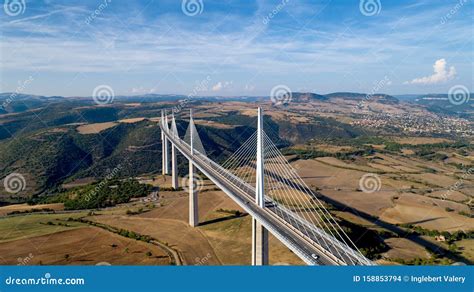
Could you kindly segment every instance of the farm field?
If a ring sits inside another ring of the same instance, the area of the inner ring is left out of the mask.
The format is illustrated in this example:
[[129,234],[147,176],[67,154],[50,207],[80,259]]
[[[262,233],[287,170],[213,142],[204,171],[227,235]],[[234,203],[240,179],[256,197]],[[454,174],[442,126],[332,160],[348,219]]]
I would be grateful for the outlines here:
[[47,235],[36,236],[0,243],[0,264],[9,265],[169,265],[169,259],[166,253],[158,247],[131,239],[125,238],[98,228],[84,226],[67,230],[58,231]]
[[[333,139],[327,135],[344,127],[339,123],[350,124],[357,120],[349,114],[357,101],[332,98],[278,108],[267,102],[261,104],[265,114],[265,126],[272,138],[282,138],[278,146],[307,185],[320,196],[337,220],[362,234],[371,233],[370,246],[362,249],[380,264],[425,263],[445,264],[459,260],[473,261],[469,239],[458,239],[453,242],[437,241],[434,234],[468,232],[474,229],[473,207],[474,179],[465,169],[473,162],[473,152],[465,145],[461,151],[452,143],[461,143],[455,139],[428,137],[401,137],[397,135],[356,138]],[[65,203],[45,204],[57,201],[40,201],[35,205],[25,204],[28,193],[32,193],[47,181],[26,172],[24,176],[28,184],[22,198],[3,194],[7,206],[0,207],[0,245],[24,244],[30,240],[42,241],[46,238],[63,235],[71,239],[82,231],[89,234],[94,230],[100,230],[102,238],[116,238],[121,229],[123,240],[134,242],[129,233],[152,237],[156,245],[139,239],[136,259],[124,259],[124,263],[135,261],[146,264],[224,265],[250,264],[251,255],[251,217],[203,176],[199,198],[199,227],[191,228],[188,224],[188,193],[183,189],[172,191],[171,177],[159,174],[161,147],[159,127],[161,109],[169,104],[165,102],[116,104],[121,114],[111,114],[107,120],[68,123],[76,129],[73,140],[77,140],[77,145],[70,145],[81,159],[85,153],[93,153],[93,160],[78,173],[60,184],[58,190],[68,193],[69,199],[76,197],[75,190],[100,185],[102,179],[96,173],[109,173],[117,168],[124,168],[118,180],[134,179],[153,188],[153,196],[131,197],[129,201],[95,210],[93,205],[84,211],[64,210]],[[204,147],[219,160],[230,155],[229,149],[243,143],[242,134],[254,131],[256,110],[254,103],[230,101],[218,103],[219,111],[212,102],[203,102],[195,105],[195,124],[203,138]],[[277,265],[299,265],[304,263],[274,237],[270,236],[270,263]],[[31,135],[34,142],[46,141],[55,135],[67,135],[71,132],[62,127],[54,127]],[[450,253],[450,261],[434,261],[430,252],[439,248]],[[187,126],[188,111],[179,114],[178,130],[183,136]],[[407,110],[406,105],[387,104],[383,107],[386,112],[401,113]],[[156,250],[150,252],[158,257],[174,252],[180,260],[141,256],[148,253],[144,248]],[[361,181],[367,175],[374,177],[375,189],[367,191]],[[63,264],[76,264],[67,245],[63,245],[58,253],[71,256]],[[184,176],[187,163],[178,154],[179,174]],[[56,149],[57,159],[53,157],[50,161],[63,161],[70,154]],[[288,199],[287,195],[272,189],[266,194],[283,199]],[[104,107],[84,106],[74,110],[103,110]],[[101,135],[110,136],[116,144],[103,143]],[[66,259],[44,258],[44,263],[59,262]],[[87,253],[76,261],[93,262]],[[119,163],[125,156],[130,160],[124,164]],[[78,150],[85,145],[89,147],[87,151]],[[28,161],[36,163],[35,157],[29,157]],[[182,186],[185,178],[180,176],[179,182]],[[31,151],[25,151],[22,157],[27,157]],[[16,199],[22,199],[19,204],[12,203]],[[42,211],[56,214],[38,214]],[[7,263],[15,264],[10,257]],[[109,188],[116,188],[115,181]],[[445,147],[429,151],[433,147]],[[302,211],[308,216],[311,211]],[[360,236],[352,238],[357,242]]]

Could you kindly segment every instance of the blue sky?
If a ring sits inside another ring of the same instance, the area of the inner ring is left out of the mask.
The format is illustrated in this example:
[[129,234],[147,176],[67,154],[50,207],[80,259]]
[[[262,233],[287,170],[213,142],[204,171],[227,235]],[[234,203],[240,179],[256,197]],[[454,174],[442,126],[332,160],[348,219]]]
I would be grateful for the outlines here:
[[[47,0],[16,0],[22,9],[17,16],[5,7],[0,13],[1,92],[12,92],[20,88],[23,92],[43,95],[90,96],[96,86],[104,84],[112,87],[116,95],[130,95],[150,93],[187,94],[232,96],[239,95],[269,95],[272,88],[278,85],[285,85],[293,91],[309,91],[323,94],[338,91],[371,92],[375,91],[393,94],[416,93],[447,93],[451,86],[461,84],[473,91],[473,59],[474,21],[472,0],[414,1],[364,0],[342,1],[307,1],[285,0],[276,1],[184,0],[156,0],[130,1],[108,0],[59,1]],[[370,6],[366,2],[374,2],[375,10],[369,10]]]

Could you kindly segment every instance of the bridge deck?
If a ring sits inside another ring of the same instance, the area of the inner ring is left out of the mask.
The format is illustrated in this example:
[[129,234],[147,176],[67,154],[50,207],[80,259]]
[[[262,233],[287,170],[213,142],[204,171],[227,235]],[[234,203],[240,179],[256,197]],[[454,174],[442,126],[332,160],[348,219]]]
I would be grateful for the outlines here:
[[[331,237],[324,231],[310,224],[289,210],[273,201],[269,198],[265,198],[269,203],[266,208],[260,208],[255,202],[255,188],[239,178],[235,176],[207,157],[194,150],[194,155],[191,155],[191,150],[189,145],[178,137],[166,131],[163,131],[168,140],[189,160],[214,183],[218,186],[248,213],[256,219],[276,237],[281,241],[304,261],[308,264],[313,265],[344,265],[348,264],[363,265],[370,265],[371,262],[337,240]],[[312,232],[301,232],[308,229]]]

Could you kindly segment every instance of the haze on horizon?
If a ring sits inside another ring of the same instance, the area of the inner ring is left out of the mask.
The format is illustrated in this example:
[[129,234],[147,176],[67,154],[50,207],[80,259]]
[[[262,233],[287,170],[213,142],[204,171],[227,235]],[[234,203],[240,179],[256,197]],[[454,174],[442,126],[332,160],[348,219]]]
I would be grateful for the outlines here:
[[120,2],[115,0],[94,1],[88,0],[75,5],[63,0],[44,0],[40,1],[27,1],[18,15],[11,15],[5,8],[0,12],[1,29],[0,53],[1,65],[0,92],[15,92],[28,79],[32,79],[21,92],[41,95],[90,96],[96,86],[105,84],[113,88],[116,95],[133,95],[150,93],[187,95],[199,89],[199,95],[216,96],[268,96],[275,86],[284,85],[294,92],[313,92],[323,94],[342,91],[367,93],[375,91],[394,95],[412,93],[446,93],[453,85],[463,85],[473,92],[473,4],[471,0],[442,1],[376,1],[375,11],[366,10],[365,1],[294,1],[290,0],[270,1],[225,1],[209,0],[157,1],[149,0]]

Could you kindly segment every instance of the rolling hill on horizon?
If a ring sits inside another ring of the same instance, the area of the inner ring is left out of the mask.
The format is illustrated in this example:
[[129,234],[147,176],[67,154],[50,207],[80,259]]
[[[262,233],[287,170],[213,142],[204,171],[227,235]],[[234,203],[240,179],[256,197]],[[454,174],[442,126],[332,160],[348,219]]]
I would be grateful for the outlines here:
[[[176,107],[181,102],[177,95],[148,95],[140,101],[133,97],[134,103],[126,97],[117,97],[112,104],[97,105],[89,98],[75,98],[32,96],[19,93],[7,106],[9,113],[0,114],[0,179],[13,172],[19,172],[25,175],[30,183],[26,191],[15,198],[3,192],[2,200],[10,201],[40,194],[53,192],[64,183],[87,177],[98,178],[103,177],[118,165],[122,166],[117,175],[124,177],[135,176],[158,171],[161,167],[161,159],[150,159],[150,155],[159,157],[161,150],[161,137],[157,123],[162,110]],[[265,120],[274,141],[280,148],[304,144],[315,139],[340,140],[350,141],[363,136],[378,135],[394,135],[397,131],[391,123],[379,129],[367,127],[357,121],[367,122],[368,117],[376,117],[379,124],[388,118],[380,115],[392,112],[402,117],[415,113],[421,117],[437,115],[437,107],[407,104],[389,95],[382,94],[366,95],[359,93],[338,92],[325,95],[294,92],[289,106],[273,106],[268,98],[226,99],[215,97],[207,99],[203,97],[190,101],[193,107],[204,109],[215,108],[214,113],[199,117],[199,110],[196,119],[203,121],[197,126],[208,154],[217,160],[227,156],[240,145],[255,126],[253,113],[246,113],[245,108],[255,108],[257,104],[268,107]],[[187,126],[186,109],[177,126],[183,136]],[[440,114],[456,116],[446,106]],[[0,104],[9,97],[5,94],[0,94]],[[232,110],[219,111],[230,105]],[[353,111],[363,105],[362,112]],[[453,134],[443,134],[451,139]],[[433,108],[433,114],[428,110]]]

